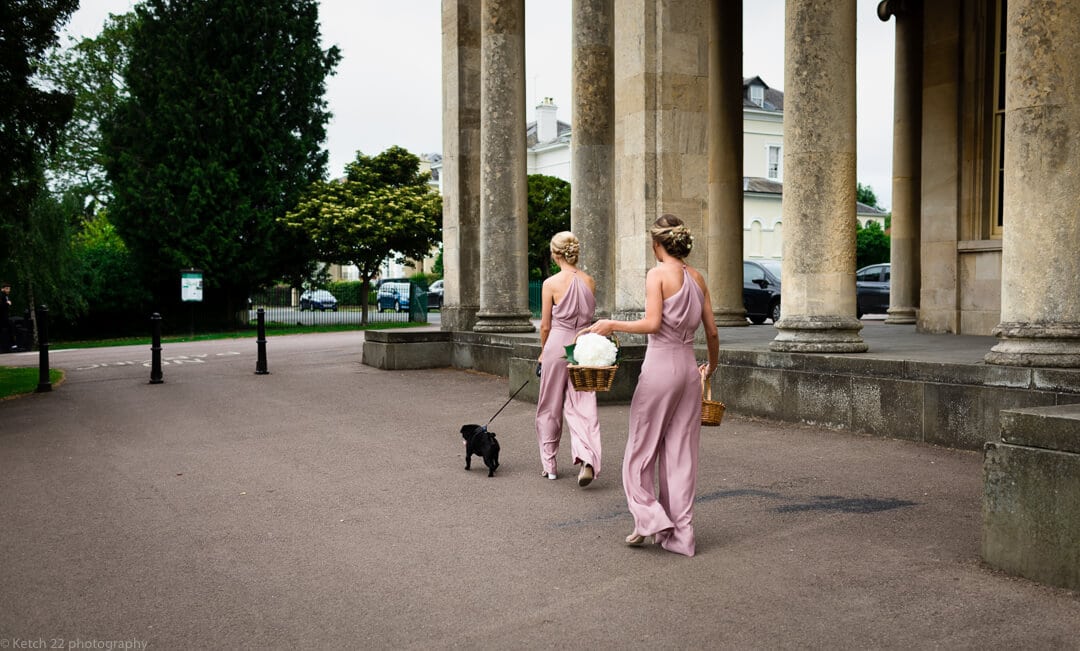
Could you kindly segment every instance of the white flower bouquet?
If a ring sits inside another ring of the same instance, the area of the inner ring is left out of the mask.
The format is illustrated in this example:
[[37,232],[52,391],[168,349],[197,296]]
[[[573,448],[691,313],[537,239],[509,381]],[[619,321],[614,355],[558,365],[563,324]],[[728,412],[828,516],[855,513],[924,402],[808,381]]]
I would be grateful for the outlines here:
[[619,349],[617,339],[605,337],[595,333],[583,332],[578,335],[573,343],[565,347],[569,373],[572,384],[577,391],[609,391],[617,365]]
[[567,357],[571,364],[589,367],[600,367],[611,366],[615,364],[618,352],[618,348],[615,343],[606,337],[595,333],[587,333],[578,337],[573,345],[567,347]]

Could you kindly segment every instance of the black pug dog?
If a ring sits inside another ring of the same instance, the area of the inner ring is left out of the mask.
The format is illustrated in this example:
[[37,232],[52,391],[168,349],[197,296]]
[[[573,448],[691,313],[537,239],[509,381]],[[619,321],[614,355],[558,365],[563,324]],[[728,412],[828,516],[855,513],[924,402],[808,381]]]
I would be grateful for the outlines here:
[[460,430],[463,436],[466,448],[465,455],[465,469],[470,470],[472,454],[483,458],[485,464],[489,469],[488,477],[492,477],[499,464],[499,444],[494,433],[487,430],[486,426],[468,424],[462,426]]

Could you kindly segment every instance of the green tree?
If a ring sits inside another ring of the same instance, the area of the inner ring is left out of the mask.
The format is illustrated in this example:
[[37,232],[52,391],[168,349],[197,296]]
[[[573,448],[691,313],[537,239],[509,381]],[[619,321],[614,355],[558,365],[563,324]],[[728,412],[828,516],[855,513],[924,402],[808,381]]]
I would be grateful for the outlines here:
[[569,183],[556,177],[538,174],[528,175],[528,262],[530,279],[543,280],[551,275],[550,240],[556,233],[570,229],[571,218],[570,209],[571,187]]
[[238,315],[252,289],[295,272],[311,258],[310,246],[289,233],[278,221],[313,181],[323,178],[328,153],[321,149],[329,114],[324,97],[326,79],[341,58],[337,47],[321,50],[317,0],[149,0],[136,6],[124,79],[129,96],[103,124],[107,175],[112,185],[110,216],[162,311],[179,309],[178,270],[191,267],[203,270],[206,308],[214,318]]
[[857,189],[856,200],[866,205],[873,207],[878,207],[877,198],[871,186],[862,184],[857,182]]
[[46,53],[57,41],[56,30],[78,6],[77,0],[6,0],[0,9],[0,173],[0,239],[5,249],[0,271],[22,294],[16,292],[16,300],[39,301],[51,299],[48,293],[50,266],[68,242],[57,238],[54,210],[44,201],[44,159],[56,146],[58,135],[71,116],[73,99],[61,90],[42,88],[37,73]]
[[339,181],[315,182],[296,208],[281,219],[282,224],[312,240],[317,255],[322,261],[346,265],[356,265],[361,279],[362,323],[367,324],[367,305],[371,280],[378,272],[381,264],[390,254],[405,258],[423,259],[440,240],[441,197],[428,186],[429,174],[419,172],[419,158],[396,145],[373,157],[358,153],[356,159],[346,167],[346,178]]
[[857,226],[857,240],[856,259],[857,269],[868,265],[889,262],[890,258],[890,238],[876,221],[869,221],[866,227]]
[[73,118],[62,132],[56,152],[49,160],[48,175],[54,189],[63,192],[80,191],[92,199],[91,206],[106,204],[109,194],[100,124],[129,96],[122,76],[129,59],[131,36],[136,18],[134,12],[120,15],[110,14],[98,36],[74,42],[68,47],[56,49],[48,58],[42,68],[42,77],[74,98]]

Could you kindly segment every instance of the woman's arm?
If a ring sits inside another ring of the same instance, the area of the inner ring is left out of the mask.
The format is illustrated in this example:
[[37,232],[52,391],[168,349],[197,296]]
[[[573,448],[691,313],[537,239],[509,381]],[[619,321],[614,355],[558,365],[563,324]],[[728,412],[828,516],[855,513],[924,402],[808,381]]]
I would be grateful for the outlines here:
[[549,278],[542,283],[542,314],[540,326],[540,339],[542,350],[551,331],[551,326],[553,303],[553,289]]
[[702,286],[704,297],[702,308],[702,323],[704,327],[706,339],[708,355],[708,362],[704,372],[708,378],[715,372],[718,364],[719,338],[714,316],[712,312],[711,299],[708,289],[702,281]]
[[649,334],[657,332],[661,326],[663,305],[662,286],[662,269],[655,267],[648,271],[646,279],[646,306],[644,318],[634,321],[600,320],[591,327],[590,331],[606,336],[616,331],[634,334]]

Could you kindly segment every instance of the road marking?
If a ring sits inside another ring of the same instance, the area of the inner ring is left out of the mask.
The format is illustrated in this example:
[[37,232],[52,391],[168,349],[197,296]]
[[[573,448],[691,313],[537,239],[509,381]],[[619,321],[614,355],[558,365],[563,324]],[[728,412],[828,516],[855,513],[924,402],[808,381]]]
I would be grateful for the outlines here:
[[[212,355],[206,353],[193,355],[166,356],[162,358],[162,366],[170,365],[197,364],[205,363],[209,358],[216,357],[227,357],[241,355],[240,352],[228,352],[216,353]],[[122,360],[124,361],[106,362],[77,367],[74,370],[81,371],[112,367],[137,366],[152,367],[152,360]]]

